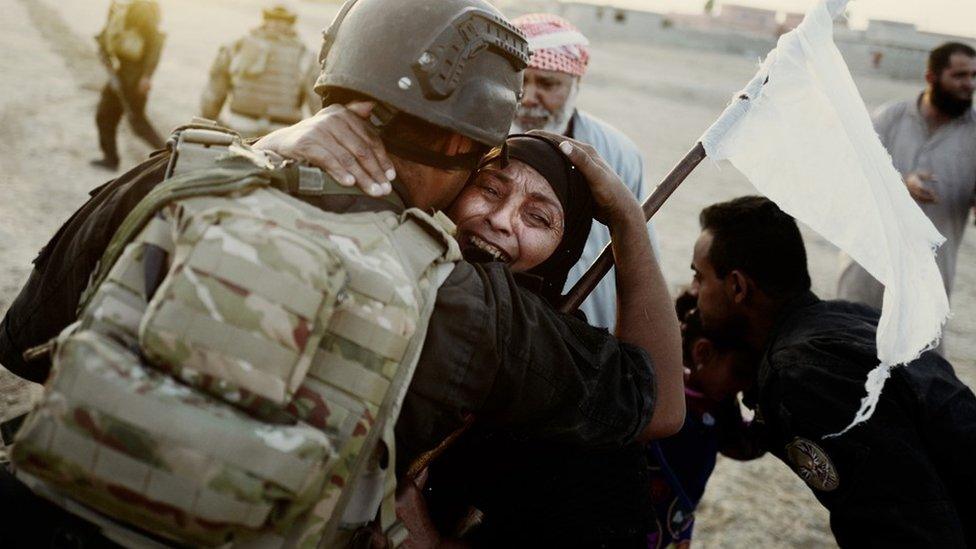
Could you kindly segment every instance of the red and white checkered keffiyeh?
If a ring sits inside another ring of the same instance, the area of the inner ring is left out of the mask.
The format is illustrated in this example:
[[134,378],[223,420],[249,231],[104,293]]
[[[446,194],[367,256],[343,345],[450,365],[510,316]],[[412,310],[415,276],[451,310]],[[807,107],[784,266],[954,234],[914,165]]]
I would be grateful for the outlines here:
[[577,76],[584,76],[589,60],[588,40],[577,28],[568,21],[556,15],[538,13],[517,17],[511,22],[527,35],[531,55],[529,68],[561,72]]

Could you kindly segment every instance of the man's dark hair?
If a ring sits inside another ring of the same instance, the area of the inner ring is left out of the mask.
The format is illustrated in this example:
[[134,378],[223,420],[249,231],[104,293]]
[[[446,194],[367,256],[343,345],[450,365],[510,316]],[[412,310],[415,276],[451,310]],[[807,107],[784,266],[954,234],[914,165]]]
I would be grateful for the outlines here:
[[734,270],[739,270],[749,275],[763,292],[777,299],[788,298],[809,290],[811,285],[804,244],[795,220],[769,199],[759,196],[745,196],[726,202],[714,204],[702,210],[699,220],[702,230],[707,230],[714,236],[709,253],[709,260],[719,277],[724,277]]
[[976,49],[966,44],[958,42],[947,42],[932,50],[929,55],[927,69],[937,76],[940,76],[945,69],[949,67],[952,54],[961,53],[970,57],[976,57]]

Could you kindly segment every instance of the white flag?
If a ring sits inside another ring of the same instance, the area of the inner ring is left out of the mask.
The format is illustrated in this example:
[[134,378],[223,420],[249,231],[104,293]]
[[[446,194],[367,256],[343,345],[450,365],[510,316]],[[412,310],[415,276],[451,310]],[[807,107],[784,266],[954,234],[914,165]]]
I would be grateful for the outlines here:
[[783,209],[847,253],[885,286],[882,310],[877,335],[879,366],[870,373],[866,385],[867,394],[851,426],[871,416],[891,367],[911,361],[936,344],[948,314],[948,300],[933,252],[945,240],[910,196],[874,130],[871,120],[847,67],[833,40],[833,16],[844,10],[848,0],[823,0],[808,13],[798,28],[780,37],[777,47],[766,58],[755,77],[701,140],[708,156],[715,160],[727,159],[748,178],[757,189]]

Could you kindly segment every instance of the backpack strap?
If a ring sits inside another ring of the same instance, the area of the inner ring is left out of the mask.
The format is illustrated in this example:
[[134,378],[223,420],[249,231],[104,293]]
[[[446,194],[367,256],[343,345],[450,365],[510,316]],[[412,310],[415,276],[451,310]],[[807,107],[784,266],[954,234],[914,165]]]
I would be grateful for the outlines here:
[[398,212],[407,208],[396,192],[382,197],[371,197],[355,186],[343,186],[322,170],[291,160],[284,159],[270,153],[253,149],[246,143],[238,133],[218,125],[216,121],[195,117],[192,123],[175,129],[167,143],[171,155],[165,178],[169,179],[192,171],[214,167],[217,163],[236,156],[249,160],[257,167],[274,171],[274,186],[293,196],[356,195],[382,199],[392,204]]
[[[335,512],[323,532],[320,547],[329,547],[338,545],[350,526],[365,525],[378,516],[380,526],[392,540],[402,541],[404,532],[397,524],[395,510],[395,497],[396,493],[394,428],[419,360],[439,288],[451,273],[461,257],[459,246],[452,236],[456,226],[440,211],[429,215],[418,209],[409,209],[403,213],[400,224],[393,229],[391,237],[404,266],[415,279],[420,281],[420,288],[423,293],[422,313],[415,332],[404,353],[401,365],[391,382],[390,387],[377,415],[377,419],[363,443],[363,447],[373,449],[360,453],[351,469],[350,482],[336,503]],[[385,459],[376,459],[385,453]]]
[[[253,149],[244,143],[236,132],[217,126],[215,122],[195,117],[192,123],[176,129],[167,142],[171,155],[164,182],[158,185],[130,211],[111,240],[92,275],[91,281],[79,301],[77,311],[84,309],[126,246],[142,229],[159,209],[174,201],[205,195],[223,195],[271,186],[296,197],[334,195],[369,196],[357,187],[344,187],[323,171],[288,160],[281,161],[267,153]],[[394,206],[397,211],[403,211],[404,205],[396,192],[381,198]]]

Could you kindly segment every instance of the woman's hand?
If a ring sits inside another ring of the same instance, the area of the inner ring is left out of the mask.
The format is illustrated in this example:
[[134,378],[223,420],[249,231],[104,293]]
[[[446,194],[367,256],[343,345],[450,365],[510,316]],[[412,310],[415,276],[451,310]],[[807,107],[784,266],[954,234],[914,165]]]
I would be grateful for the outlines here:
[[635,211],[640,212],[640,205],[621,179],[592,146],[561,135],[545,132],[529,132],[542,134],[558,141],[560,150],[568,157],[588,182],[596,206],[595,219],[605,225],[610,225],[623,216],[631,216]]
[[393,164],[387,155],[382,142],[370,126],[367,120],[374,106],[373,102],[360,101],[342,105],[334,104],[321,110],[313,116],[294,125],[274,131],[253,144],[255,148],[272,151],[286,158],[304,161],[325,171],[339,183],[350,187],[355,185],[368,194],[379,197],[392,191],[391,181],[397,176]]
[[553,134],[546,134],[560,141],[560,148],[588,180],[596,204],[598,220],[609,226],[612,239],[611,244],[614,256],[618,307],[615,334],[620,340],[643,348],[651,356],[656,382],[657,399],[652,417],[636,440],[641,441],[670,436],[678,431],[684,422],[685,406],[680,330],[665,280],[653,252],[642,208],[616,174],[591,146]]

